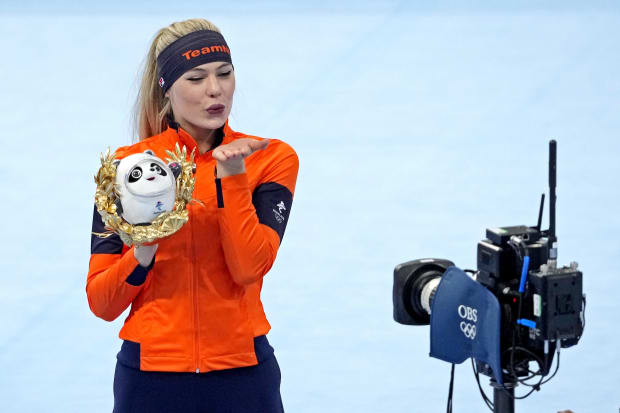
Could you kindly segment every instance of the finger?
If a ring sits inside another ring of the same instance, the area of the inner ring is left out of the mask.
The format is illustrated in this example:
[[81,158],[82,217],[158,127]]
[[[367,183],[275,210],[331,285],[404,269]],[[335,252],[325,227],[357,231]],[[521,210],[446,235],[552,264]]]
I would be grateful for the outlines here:
[[223,155],[221,149],[221,147],[217,147],[212,153],[212,157],[218,160],[223,160]]
[[253,151],[265,149],[268,145],[269,143],[269,139],[265,139],[260,141],[256,140],[252,140],[248,142],[248,145]]

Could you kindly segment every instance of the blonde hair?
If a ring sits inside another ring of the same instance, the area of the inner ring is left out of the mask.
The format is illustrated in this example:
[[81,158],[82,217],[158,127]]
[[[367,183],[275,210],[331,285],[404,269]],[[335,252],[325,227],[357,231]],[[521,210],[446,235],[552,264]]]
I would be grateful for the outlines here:
[[213,23],[204,19],[191,19],[179,22],[175,22],[166,27],[159,30],[154,38],[144,63],[144,70],[140,87],[135,106],[134,114],[135,130],[139,141],[162,132],[167,126],[167,116],[171,114],[171,107],[169,99],[165,97],[158,83],[157,57],[163,50],[177,39],[195,31],[206,30],[221,31]]

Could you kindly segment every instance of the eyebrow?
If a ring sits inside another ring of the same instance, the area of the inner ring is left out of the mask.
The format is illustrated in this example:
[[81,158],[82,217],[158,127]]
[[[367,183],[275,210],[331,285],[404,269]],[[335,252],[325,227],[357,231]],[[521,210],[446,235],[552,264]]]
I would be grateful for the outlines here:
[[[208,71],[204,69],[199,67],[196,67],[189,70],[190,71],[195,71],[206,72]],[[232,64],[225,62],[216,68],[216,70],[218,70],[226,66],[232,66]]]

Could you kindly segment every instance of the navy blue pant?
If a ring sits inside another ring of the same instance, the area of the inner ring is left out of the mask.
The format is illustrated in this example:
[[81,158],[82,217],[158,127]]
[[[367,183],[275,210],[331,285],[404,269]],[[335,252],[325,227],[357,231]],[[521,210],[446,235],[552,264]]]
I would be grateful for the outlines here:
[[280,392],[281,371],[273,353],[255,366],[246,367],[202,373],[186,373],[141,371],[117,362],[114,380],[114,413],[144,412],[153,413],[161,412],[174,413],[284,413]]

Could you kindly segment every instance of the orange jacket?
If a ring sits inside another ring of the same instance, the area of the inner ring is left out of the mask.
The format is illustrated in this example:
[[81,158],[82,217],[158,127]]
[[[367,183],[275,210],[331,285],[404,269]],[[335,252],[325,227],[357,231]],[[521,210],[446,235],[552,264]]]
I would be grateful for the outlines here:
[[[116,234],[107,238],[91,237],[91,256],[86,288],[90,308],[95,315],[107,321],[115,320],[131,303],[131,310],[118,336],[127,342],[138,344],[139,369],[153,371],[204,372],[258,364],[253,340],[271,330],[260,301],[262,278],[273,265],[289,217],[298,169],[298,157],[289,145],[273,138],[266,149],[254,153],[245,160],[246,173],[215,179],[215,162],[211,150],[201,155],[196,147],[196,166],[194,198],[202,202],[189,204],[189,221],[175,234],[159,242],[154,261],[148,269],[140,266],[134,256],[132,248],[127,248]],[[117,149],[117,158],[150,149],[163,160],[167,157],[165,149],[172,150],[177,142],[191,151],[197,144],[184,129],[169,127],[166,131],[136,144]],[[259,138],[233,131],[225,124],[222,145],[242,137]],[[103,224],[96,210],[93,219],[93,232],[103,232]]]

